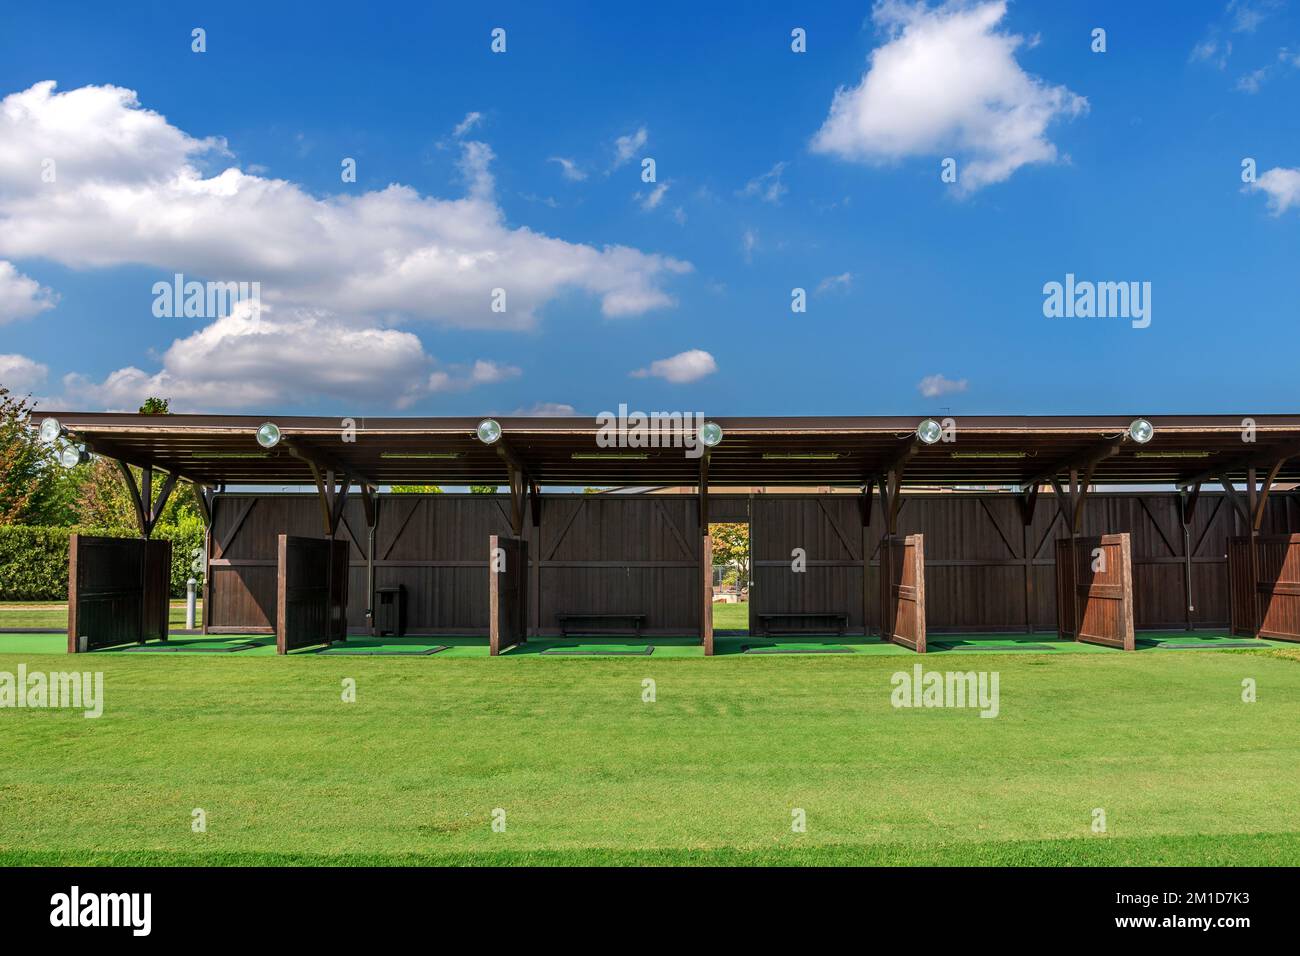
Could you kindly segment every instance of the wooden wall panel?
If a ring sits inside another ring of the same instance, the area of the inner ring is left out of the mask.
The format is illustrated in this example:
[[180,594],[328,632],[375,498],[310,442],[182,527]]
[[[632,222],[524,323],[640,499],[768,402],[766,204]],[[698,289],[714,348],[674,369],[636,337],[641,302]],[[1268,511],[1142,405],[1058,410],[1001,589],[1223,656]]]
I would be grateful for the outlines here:
[[528,541],[519,538],[491,535],[488,539],[489,550],[488,563],[490,632],[489,636],[490,656],[497,656],[500,652],[526,640],[528,620],[527,605],[528,587]]
[[926,606],[926,575],[923,535],[915,534],[904,538],[896,537],[882,542],[881,600],[884,638],[920,653],[926,653],[927,647]]
[[171,545],[170,541],[84,535],[73,533],[69,540],[68,653],[78,653],[84,638],[87,651],[127,643],[167,639],[169,601]]
[[[698,503],[693,495],[543,495],[539,525],[524,521],[533,565],[531,615],[539,633],[557,633],[555,614],[565,611],[642,612],[651,633],[700,633]],[[1066,534],[1053,494],[1044,491],[1027,528],[1011,495],[905,494],[897,531],[925,536],[929,632],[1055,630],[1055,539]],[[860,495],[758,495],[711,497],[711,517],[750,518],[755,610],[847,611],[852,632],[879,631],[878,545],[883,525],[877,498],[868,527],[862,527]],[[482,573],[482,542],[492,534],[510,536],[508,497],[461,495],[381,495],[375,562],[376,585],[405,584],[412,633],[488,634],[489,583]],[[1090,494],[1084,511],[1088,533],[1128,532],[1131,536],[1136,627],[1223,627],[1229,623],[1227,538],[1246,531],[1221,494],[1203,493],[1184,539],[1174,493]],[[319,506],[312,495],[227,495],[218,496],[210,538],[209,621],[212,630],[273,630],[275,615],[275,535],[286,533],[317,537],[321,534]],[[350,498],[339,535],[351,541],[348,623],[356,629],[366,625],[366,532],[359,501]],[[1300,531],[1300,511],[1291,494],[1274,493],[1264,514],[1267,534]],[[810,562],[804,574],[792,573],[790,551],[803,546]],[[1190,564],[1191,601],[1185,586]]]
[[[1135,650],[1131,541],[1127,533],[1057,540],[1057,593],[1061,603],[1060,636],[1125,650]],[[1072,598],[1072,608],[1064,606]]]
[[276,621],[277,653],[284,654],[297,648],[346,639],[346,611],[348,584],[347,558],[349,545],[347,541],[284,535],[277,535],[277,612]]

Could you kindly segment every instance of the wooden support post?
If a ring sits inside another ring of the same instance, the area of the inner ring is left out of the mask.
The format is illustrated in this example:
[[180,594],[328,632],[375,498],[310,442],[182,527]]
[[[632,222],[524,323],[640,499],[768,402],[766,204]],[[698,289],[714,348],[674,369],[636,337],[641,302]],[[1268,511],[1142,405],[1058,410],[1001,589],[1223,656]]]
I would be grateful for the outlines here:
[[1192,577],[1192,548],[1190,534],[1190,525],[1200,493],[1201,487],[1199,481],[1190,489],[1180,489],[1176,502],[1178,512],[1183,533],[1185,612],[1185,630],[1190,631],[1194,629],[1194,613],[1195,607]]
[[874,493],[874,481],[869,477],[864,484],[860,500],[861,523],[860,544],[862,559],[862,616],[864,637],[870,636],[871,629],[869,571],[871,550],[869,539],[869,532]]
[[706,449],[700,459],[698,493],[698,517],[700,534],[697,538],[700,542],[700,567],[702,583],[700,594],[700,629],[705,655],[711,657],[714,653],[713,621],[712,548],[712,540],[709,527],[709,498],[708,483],[710,451]]
[[1031,535],[1030,530],[1034,517],[1039,494],[1040,485],[1036,482],[1031,486],[1022,490],[1017,502],[1022,523],[1022,563],[1023,573],[1025,633],[1032,633],[1033,629],[1034,585],[1033,566],[1033,554],[1031,550]]

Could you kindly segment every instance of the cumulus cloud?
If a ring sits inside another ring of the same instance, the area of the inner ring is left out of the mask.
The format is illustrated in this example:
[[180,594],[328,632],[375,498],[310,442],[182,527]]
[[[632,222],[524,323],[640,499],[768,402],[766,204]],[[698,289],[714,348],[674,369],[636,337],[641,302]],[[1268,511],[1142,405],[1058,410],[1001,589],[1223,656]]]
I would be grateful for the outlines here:
[[456,138],[461,138],[472,129],[481,123],[483,117],[481,112],[477,111],[472,111],[467,113],[463,120],[454,127],[453,134]]
[[1027,73],[1014,58],[1025,38],[998,30],[1007,10],[1006,0],[978,3],[951,3],[932,9],[923,4],[884,0],[873,8],[873,19],[888,40],[871,54],[869,67],[856,87],[837,89],[827,118],[811,142],[812,151],[853,161],[880,164],[915,156],[953,156],[959,159],[959,188],[966,193],[1005,180],[1026,164],[1055,162],[1059,151],[1046,135],[1050,123],[1086,112],[1087,100],[1062,86],[1053,86]]
[[1245,188],[1264,192],[1268,198],[1268,206],[1273,215],[1280,215],[1292,206],[1300,208],[1300,168],[1274,167],[1258,175],[1257,181]]
[[717,364],[712,355],[706,351],[698,349],[692,349],[667,358],[653,361],[648,367],[632,371],[631,376],[639,378],[658,377],[675,384],[689,383],[698,380],[716,372]]
[[[371,366],[366,348],[385,360],[395,352],[408,361],[419,355],[416,336],[390,328],[396,323],[426,321],[446,327],[513,329],[534,328],[545,304],[574,291],[596,297],[606,317],[632,316],[675,304],[663,284],[692,267],[678,259],[617,245],[599,247],[560,239],[508,223],[494,195],[491,148],[485,143],[461,140],[459,169],[468,186],[464,197],[443,200],[397,184],[366,193],[317,196],[295,183],[220,167],[228,154],[222,139],[192,137],[140,103],[132,90],[98,85],[57,93],[54,82],[44,82],[0,100],[0,257],[48,259],[77,269],[140,265],[212,280],[260,282],[263,304],[279,308],[270,330],[255,331],[230,318],[172,344],[158,373],[126,368],[96,384],[74,376],[72,386],[110,402],[115,393],[149,380],[156,394],[191,395],[194,404],[230,405],[232,392],[266,401],[286,388],[368,397],[380,391],[397,401],[410,400],[398,377],[406,367]],[[262,367],[248,353],[267,333],[287,336],[285,346],[308,341],[305,322],[326,347],[309,346],[295,360],[318,370],[287,383],[250,380],[253,373],[277,378],[285,353]],[[243,359],[228,365],[179,364],[181,357],[208,349],[217,357]],[[498,288],[506,293],[506,311],[492,310]],[[54,161],[54,182],[41,178],[46,159]],[[416,379],[425,383],[430,371],[422,367]]]
[[0,385],[16,395],[24,395],[43,384],[48,376],[48,367],[23,355],[11,354],[0,354]]
[[613,168],[621,167],[632,160],[638,151],[644,147],[648,139],[647,129],[643,126],[632,133],[621,136],[616,139],[614,147],[615,154]]
[[30,318],[46,310],[53,308],[59,297],[48,288],[42,286],[35,280],[20,273],[12,263],[0,259],[0,324],[16,320]]
[[918,384],[918,390],[923,397],[930,398],[938,397],[947,394],[965,392],[968,386],[967,379],[951,380],[940,374],[925,376]]

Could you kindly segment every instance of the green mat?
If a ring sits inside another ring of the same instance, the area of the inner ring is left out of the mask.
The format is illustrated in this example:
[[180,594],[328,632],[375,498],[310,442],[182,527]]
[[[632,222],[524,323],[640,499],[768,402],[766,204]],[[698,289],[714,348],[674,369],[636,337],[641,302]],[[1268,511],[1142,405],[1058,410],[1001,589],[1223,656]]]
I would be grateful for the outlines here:
[[652,655],[655,649],[653,645],[648,645],[642,648],[634,649],[624,649],[602,648],[598,649],[584,648],[550,648],[539,651],[541,655],[552,656],[647,656]]
[[245,650],[259,646],[252,642],[242,642],[231,644],[224,644],[209,642],[200,643],[161,643],[102,649],[100,650],[115,650],[121,653],[230,653]]
[[1031,642],[1014,644],[1008,643],[972,642],[968,643],[960,642],[949,642],[929,641],[926,649],[935,649],[943,651],[993,651],[1001,652],[1010,651],[1050,651],[1055,649],[1052,645]]
[[850,654],[854,652],[849,648],[840,646],[764,646],[742,645],[742,653],[747,654]]
[[1265,648],[1269,646],[1260,641],[1250,640],[1233,641],[1229,640],[1218,641],[1210,640],[1195,642],[1163,642],[1145,645],[1157,649],[1170,649],[1179,650],[1202,649],[1235,648]]
[[321,655],[334,656],[427,656],[447,650],[450,645],[435,645],[426,647],[408,648],[381,645],[372,647],[347,647],[335,646],[323,648],[314,653]]

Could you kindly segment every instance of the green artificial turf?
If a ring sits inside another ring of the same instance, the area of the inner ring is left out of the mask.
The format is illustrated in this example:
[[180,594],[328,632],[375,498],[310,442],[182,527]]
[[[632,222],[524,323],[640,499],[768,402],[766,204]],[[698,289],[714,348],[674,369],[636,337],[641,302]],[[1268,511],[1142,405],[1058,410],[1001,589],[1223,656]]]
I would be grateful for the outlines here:
[[[104,673],[104,715],[96,720],[70,710],[0,710],[0,864],[462,863],[467,864],[1300,864],[1300,649],[1201,653],[1118,652],[913,655],[728,655],[715,660],[666,656],[615,658],[509,654],[497,659],[343,657],[304,653],[280,659],[257,649],[229,654],[97,654],[74,658],[18,653],[0,637],[0,668],[91,669]],[[893,708],[893,674],[928,669],[993,670],[999,674],[1000,714],[988,720],[969,708]],[[790,831],[794,808],[806,811],[807,833]],[[1257,702],[1242,702],[1242,681],[1255,681]],[[192,832],[195,808],[206,813],[207,833]],[[492,831],[495,808],[506,810],[506,832]],[[1097,808],[1105,810],[1107,832],[1091,832]],[[355,682],[356,703],[341,700],[348,678]]]

